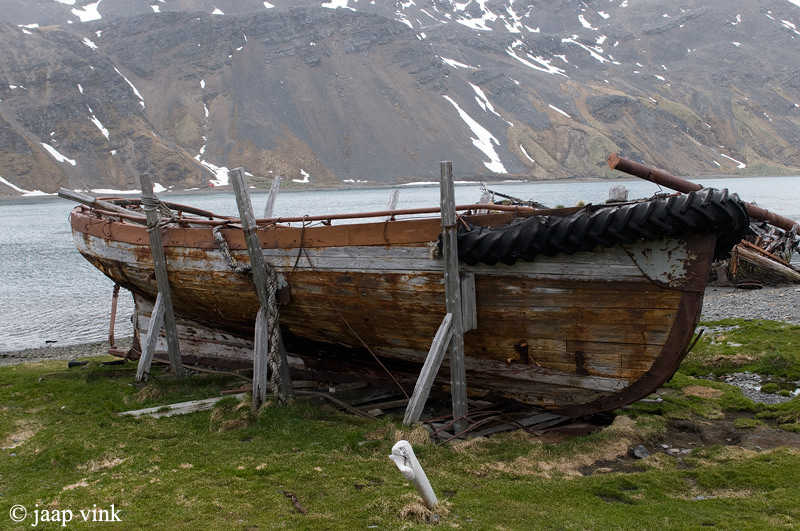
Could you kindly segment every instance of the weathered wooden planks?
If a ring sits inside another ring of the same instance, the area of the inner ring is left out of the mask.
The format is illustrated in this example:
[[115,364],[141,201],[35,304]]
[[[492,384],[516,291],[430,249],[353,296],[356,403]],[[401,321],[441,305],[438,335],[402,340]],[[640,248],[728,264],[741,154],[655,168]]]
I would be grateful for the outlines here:
[[[477,328],[465,333],[466,374],[470,393],[494,393],[536,404],[559,407],[582,401],[617,403],[629,384],[648,374],[660,358],[669,358],[668,367],[658,369],[658,379],[677,365],[700,307],[694,299],[687,299],[687,289],[673,289],[651,280],[622,247],[559,256],[513,266],[459,266],[474,280]],[[292,301],[281,309],[281,325],[293,340],[300,338],[327,353],[335,351],[344,361],[350,356],[354,362],[360,349],[350,327],[382,358],[421,364],[445,312],[442,260],[431,255],[430,245],[435,239],[427,228],[412,241],[412,230],[397,231],[393,226],[403,222],[368,223],[394,238],[401,234],[410,241],[408,247],[388,247],[384,235],[368,235],[367,227],[338,231],[338,238],[360,244],[353,247],[324,246],[324,227],[303,236],[310,248],[262,249],[262,255],[292,286]],[[179,329],[193,338],[189,344],[214,357],[231,362],[249,358],[239,343],[243,335],[252,334],[259,302],[248,276],[232,272],[217,249],[189,230],[210,233],[210,229],[167,229],[175,244],[164,249],[170,264],[182,264],[178,271],[170,271],[175,305],[181,306],[181,316],[197,322]],[[110,242],[97,222],[90,217],[73,220],[73,227],[87,228],[76,240],[82,253],[118,283],[152,299],[157,291],[151,275],[152,263],[140,227],[130,233],[130,241]],[[311,357],[291,362],[297,370],[331,370],[337,363]],[[450,362],[445,359],[438,383],[448,388]],[[203,323],[219,329],[213,340],[204,341]],[[246,250],[234,247],[234,255],[239,262],[250,263]],[[223,229],[232,243],[241,229]],[[178,247],[176,243],[196,241],[195,247]],[[258,231],[259,236],[273,237],[269,231]],[[426,222],[414,222],[412,226],[427,227]],[[205,348],[218,340],[219,346]]]

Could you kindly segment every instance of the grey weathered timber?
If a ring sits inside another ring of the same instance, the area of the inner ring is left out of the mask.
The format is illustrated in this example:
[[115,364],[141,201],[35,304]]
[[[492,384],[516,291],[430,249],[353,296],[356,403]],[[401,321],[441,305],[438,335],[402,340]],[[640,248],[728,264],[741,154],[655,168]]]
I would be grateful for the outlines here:
[[[399,191],[397,188],[393,188],[390,193],[390,197],[387,205],[386,210],[391,211],[395,210],[397,206],[399,197]],[[391,220],[394,215],[390,215],[385,219]]]
[[418,421],[430,393],[431,386],[440,367],[452,335],[452,321],[453,317],[452,313],[447,313],[435,335],[424,364],[420,372],[411,397],[408,402],[403,421],[404,425],[411,425]]
[[609,195],[608,202],[623,202],[628,200],[628,196],[629,192],[625,186],[621,185],[617,185],[609,188]]
[[136,375],[136,382],[147,380],[155,351],[159,333],[163,323],[164,315],[164,300],[162,294],[159,292],[156,299],[148,326],[145,338],[141,356],[138,363]]
[[164,312],[164,326],[171,365],[175,378],[182,378],[184,374],[173,307],[166,260],[162,242],[162,238],[159,226],[160,217],[157,206],[158,200],[153,191],[153,182],[150,174],[140,174],[140,181],[142,189],[142,203],[147,219],[147,226],[159,295],[163,298]]
[[441,162],[440,167],[440,201],[442,220],[442,246],[445,264],[444,279],[446,294],[446,312],[453,314],[452,335],[449,343],[452,405],[456,433],[464,431],[468,425],[465,419],[468,410],[464,350],[462,307],[457,244],[457,233],[452,162]]
[[229,395],[206,399],[189,401],[167,405],[128,411],[118,413],[118,416],[132,416],[136,417],[143,416],[148,416],[154,418],[166,417],[206,410],[211,409],[218,402],[224,399],[233,397],[234,398],[240,400],[244,397],[244,392],[239,394]]
[[265,207],[264,214],[264,219],[273,217],[274,207],[279,190],[280,186],[280,181],[281,179],[279,175],[275,175],[273,179]]
[[268,313],[262,304],[257,313],[255,326],[254,347],[253,376],[253,390],[252,395],[254,407],[259,407],[266,402],[268,386],[268,367],[269,345],[269,334]]
[[132,221],[142,224],[147,224],[146,218],[147,217],[115,204],[95,198],[91,195],[80,192],[69,190],[64,188],[60,188],[57,196],[83,204],[90,207],[108,211],[120,213],[130,217]]
[[462,308],[463,333],[477,328],[477,305],[475,287],[475,273],[465,273],[460,276],[460,281]]
[[[229,176],[235,193],[242,226],[249,254],[254,284],[261,306],[259,313],[266,315],[270,310],[271,305],[276,309],[275,294],[268,289],[267,266],[264,259],[259,238],[256,232],[257,228],[251,202],[242,168],[236,168],[230,172]],[[266,364],[271,356],[278,368],[277,374],[273,376],[278,383],[278,393],[286,399],[290,399],[294,396],[287,357],[283,348],[272,349],[267,347],[275,340],[280,344],[280,330],[276,323],[274,331],[278,338],[268,337],[266,342],[256,340],[256,349],[254,353],[254,369],[257,362]],[[257,393],[261,392],[258,386],[257,380],[254,376],[254,403],[258,408]],[[262,331],[262,339],[266,334]]]

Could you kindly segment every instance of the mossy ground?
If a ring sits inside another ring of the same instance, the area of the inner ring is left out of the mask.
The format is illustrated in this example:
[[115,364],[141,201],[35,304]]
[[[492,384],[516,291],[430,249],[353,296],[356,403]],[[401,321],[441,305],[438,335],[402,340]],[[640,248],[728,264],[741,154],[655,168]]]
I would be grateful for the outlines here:
[[[158,419],[119,417],[121,411],[208,397],[242,385],[236,378],[197,374],[179,383],[163,376],[138,389],[134,383],[135,365],[70,368],[62,360],[0,368],[0,510],[0,528],[32,529],[32,519],[14,525],[8,510],[17,503],[31,510],[78,510],[114,506],[120,519],[115,529],[425,529],[433,526],[470,529],[762,529],[791,528],[800,520],[800,429],[800,398],[772,406],[750,402],[734,387],[705,377],[733,370],[753,370],[787,384],[800,373],[799,327],[767,322],[739,321],[712,324],[717,328],[738,326],[703,337],[676,376],[650,399],[617,411],[613,424],[585,437],[540,437],[518,431],[448,444],[432,444],[420,431],[402,427],[399,417],[390,416],[377,422],[345,414],[325,405],[302,401],[283,407],[271,403],[254,413],[247,402],[228,398],[209,411]],[[388,458],[392,445],[401,437],[410,440],[441,502],[433,513],[420,505],[417,494]],[[649,458],[632,459],[630,449],[641,444],[651,450]],[[40,523],[36,528],[56,529],[60,523]],[[98,526],[73,520],[67,527]],[[665,445],[680,452],[662,451]]]

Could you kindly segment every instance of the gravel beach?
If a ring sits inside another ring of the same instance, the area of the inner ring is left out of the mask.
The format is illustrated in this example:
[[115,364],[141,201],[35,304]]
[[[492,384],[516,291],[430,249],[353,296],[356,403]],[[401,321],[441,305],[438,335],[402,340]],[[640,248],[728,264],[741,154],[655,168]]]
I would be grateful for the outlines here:
[[778,321],[800,325],[800,285],[789,285],[750,290],[731,287],[717,287],[712,285],[707,287],[704,299],[704,305],[701,319],[706,322],[728,318],[761,319]]
[[[44,347],[27,349],[16,351],[0,352],[0,367],[10,365],[21,363],[42,361],[47,360],[70,360],[88,357],[103,356],[107,355],[108,345],[106,341],[72,345],[66,346],[57,346],[53,345]],[[122,348],[129,348],[132,338],[124,338],[116,341],[116,346]]]
[[[790,285],[752,290],[723,287],[709,286],[706,290],[702,315],[702,321],[712,321],[727,318],[762,319],[780,321],[800,325],[800,286]],[[108,347],[106,341],[66,346],[51,346],[6,352],[0,352],[0,366],[51,359],[56,360],[69,360],[79,358],[105,355]],[[127,348],[130,344],[131,338],[125,338],[117,341],[117,346]]]

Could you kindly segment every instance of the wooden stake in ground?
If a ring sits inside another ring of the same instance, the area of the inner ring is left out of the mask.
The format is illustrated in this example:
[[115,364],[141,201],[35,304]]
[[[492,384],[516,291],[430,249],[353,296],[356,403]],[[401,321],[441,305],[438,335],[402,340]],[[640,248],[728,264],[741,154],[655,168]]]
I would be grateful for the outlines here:
[[137,370],[137,380],[144,379],[149,369],[159,331],[161,327],[159,321],[163,314],[164,327],[172,370],[176,378],[182,378],[184,374],[168,276],[166,259],[163,247],[159,224],[161,219],[158,210],[158,200],[153,190],[153,182],[150,174],[145,173],[139,176],[142,189],[142,204],[147,220],[147,225],[158,288],[158,294],[146,340],[144,351]]
[[[440,166],[441,181],[442,250],[445,263],[444,272],[447,312],[435,336],[405,412],[403,424],[410,425],[418,421],[430,392],[431,387],[442,362],[446,351],[450,352],[451,387],[452,407],[456,434],[466,430],[467,400],[463,334],[466,329],[473,329],[476,325],[474,290],[474,275],[466,275],[467,282],[462,286],[458,264],[457,236],[454,193],[454,185],[451,162],[442,162]],[[462,304],[462,295],[465,297],[467,312]]]
[[441,162],[440,167],[440,195],[442,222],[442,248],[445,264],[444,273],[446,296],[446,312],[452,315],[452,334],[449,345],[453,418],[456,419],[455,432],[460,433],[468,427],[465,417],[468,412],[464,351],[462,306],[457,241],[457,233],[452,162]]
[[261,306],[256,317],[254,360],[253,399],[255,407],[260,407],[266,399],[268,366],[272,368],[270,391],[281,401],[294,398],[288,363],[282,344],[278,319],[278,307],[276,297],[276,274],[264,260],[261,246],[256,230],[257,228],[245,177],[242,168],[236,168],[229,173],[230,180],[233,185],[249,255],[254,284]]

